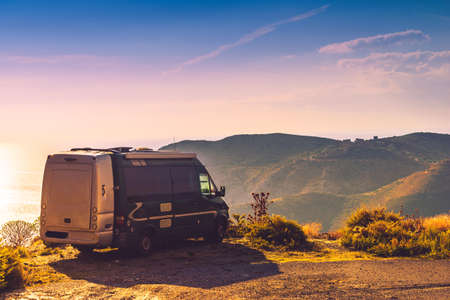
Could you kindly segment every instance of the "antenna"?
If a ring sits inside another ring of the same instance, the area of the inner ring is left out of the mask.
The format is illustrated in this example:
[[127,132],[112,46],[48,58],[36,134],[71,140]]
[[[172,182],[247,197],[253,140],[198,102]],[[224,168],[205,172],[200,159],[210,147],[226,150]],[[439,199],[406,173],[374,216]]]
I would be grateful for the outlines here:
[[176,148],[175,137],[173,137],[174,151],[176,151]]

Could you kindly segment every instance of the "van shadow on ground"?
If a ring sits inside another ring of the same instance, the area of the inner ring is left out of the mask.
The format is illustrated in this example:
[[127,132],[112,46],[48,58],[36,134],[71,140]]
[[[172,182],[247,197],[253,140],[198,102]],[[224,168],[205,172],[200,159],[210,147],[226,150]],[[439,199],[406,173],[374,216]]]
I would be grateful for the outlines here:
[[226,242],[216,245],[208,244],[202,241],[194,241],[188,240],[172,245],[156,249],[152,255],[145,257],[126,258],[117,251],[97,252],[87,255],[82,255],[74,259],[63,260],[50,264],[54,269],[74,279],[82,279],[99,284],[117,287],[128,287],[140,284],[164,284],[203,288],[212,288],[269,276],[280,274],[277,264],[267,260],[261,252],[243,245]]

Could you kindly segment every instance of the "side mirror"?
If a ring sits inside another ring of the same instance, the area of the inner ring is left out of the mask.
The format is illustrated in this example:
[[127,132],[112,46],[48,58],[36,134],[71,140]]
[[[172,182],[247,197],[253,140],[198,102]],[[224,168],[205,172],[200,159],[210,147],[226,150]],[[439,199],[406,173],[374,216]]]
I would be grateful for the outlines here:
[[220,188],[217,194],[222,197],[225,196],[225,186],[220,186]]

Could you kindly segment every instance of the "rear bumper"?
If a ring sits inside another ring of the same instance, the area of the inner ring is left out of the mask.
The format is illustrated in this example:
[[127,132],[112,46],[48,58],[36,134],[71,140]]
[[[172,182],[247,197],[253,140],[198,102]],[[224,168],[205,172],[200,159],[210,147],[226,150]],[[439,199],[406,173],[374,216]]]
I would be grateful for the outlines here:
[[[49,243],[62,244],[69,244],[89,246],[96,247],[106,247],[111,246],[113,237],[113,231],[100,232],[84,231],[71,231],[60,229],[51,229],[45,228],[40,234],[42,240]],[[67,236],[65,238],[51,237],[50,238],[47,233],[50,232],[67,233]]]

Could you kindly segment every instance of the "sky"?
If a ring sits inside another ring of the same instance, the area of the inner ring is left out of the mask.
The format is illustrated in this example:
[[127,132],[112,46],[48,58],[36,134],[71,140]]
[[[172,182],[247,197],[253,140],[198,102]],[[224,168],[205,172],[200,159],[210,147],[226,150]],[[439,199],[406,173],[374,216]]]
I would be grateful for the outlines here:
[[444,1],[190,1],[85,0],[68,1],[0,0],[0,149],[17,157],[33,157],[34,164],[24,163],[24,168],[40,169],[47,153],[78,146],[105,147],[123,145],[158,147],[171,142],[187,139],[219,139],[233,134],[278,132],[338,138],[346,138],[399,135],[419,131],[450,133],[450,1]]

